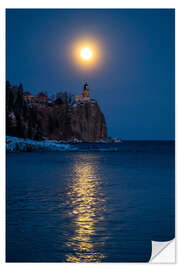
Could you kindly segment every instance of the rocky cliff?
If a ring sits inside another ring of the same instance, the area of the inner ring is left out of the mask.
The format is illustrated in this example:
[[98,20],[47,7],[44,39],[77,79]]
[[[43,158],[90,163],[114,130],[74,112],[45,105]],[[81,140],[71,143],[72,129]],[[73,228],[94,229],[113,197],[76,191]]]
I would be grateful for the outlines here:
[[24,92],[21,85],[18,87],[13,87],[7,82],[6,89],[6,134],[10,136],[14,136],[22,138],[27,138],[35,140],[43,140],[47,139],[52,140],[72,140],[77,139],[88,142],[92,142],[108,138],[107,137],[107,130],[104,116],[95,100],[80,102],[75,102],[71,104],[68,104],[59,99],[53,102],[49,102],[47,98],[41,96],[38,98]]

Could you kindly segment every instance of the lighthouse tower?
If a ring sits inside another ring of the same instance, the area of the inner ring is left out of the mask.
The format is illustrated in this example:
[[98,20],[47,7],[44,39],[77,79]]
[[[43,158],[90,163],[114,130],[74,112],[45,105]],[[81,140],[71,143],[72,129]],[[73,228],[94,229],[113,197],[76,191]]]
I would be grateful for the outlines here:
[[82,94],[84,98],[87,97],[89,97],[89,92],[88,85],[86,82],[84,85],[84,89]]
[[86,83],[85,82],[82,94],[78,95],[75,96],[75,100],[76,102],[81,101],[81,102],[86,101],[90,101],[91,100],[89,92],[88,84]]

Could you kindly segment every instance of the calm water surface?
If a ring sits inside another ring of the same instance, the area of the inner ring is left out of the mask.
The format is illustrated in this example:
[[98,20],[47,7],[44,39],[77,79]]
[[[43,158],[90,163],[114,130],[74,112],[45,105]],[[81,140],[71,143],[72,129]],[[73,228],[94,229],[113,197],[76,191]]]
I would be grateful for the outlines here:
[[[87,148],[93,150],[94,145],[79,145],[83,152],[19,153],[7,154],[7,189],[6,194],[7,202],[6,257],[8,262],[139,262],[149,261],[151,254],[151,240],[158,241],[168,241],[174,237],[174,142],[127,142],[118,146],[110,145],[105,145],[106,148],[118,147],[119,152],[103,152],[94,151],[88,152]],[[105,148],[99,145],[100,149]]]

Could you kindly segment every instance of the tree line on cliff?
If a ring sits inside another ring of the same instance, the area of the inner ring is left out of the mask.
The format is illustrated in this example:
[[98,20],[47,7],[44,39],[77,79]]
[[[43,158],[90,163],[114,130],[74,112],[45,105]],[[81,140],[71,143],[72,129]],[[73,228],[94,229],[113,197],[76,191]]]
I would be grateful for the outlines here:
[[6,135],[23,138],[27,138],[35,140],[43,140],[47,139],[52,140],[68,140],[79,139],[85,141],[95,141],[107,138],[107,130],[104,117],[96,101],[83,104],[75,104],[73,95],[67,92],[59,92],[54,95],[49,97],[45,92],[40,92],[35,96],[30,93],[31,92],[24,91],[22,83],[18,86],[12,86],[8,80],[6,83]]

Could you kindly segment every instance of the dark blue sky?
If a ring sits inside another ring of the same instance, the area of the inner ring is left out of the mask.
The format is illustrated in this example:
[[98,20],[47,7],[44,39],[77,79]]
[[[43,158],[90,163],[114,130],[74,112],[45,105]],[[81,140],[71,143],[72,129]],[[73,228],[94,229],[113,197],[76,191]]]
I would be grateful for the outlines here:
[[[45,91],[52,94],[60,90],[76,94],[80,92],[83,84],[87,79],[91,92],[91,96],[97,100],[106,118],[109,136],[120,137],[127,139],[174,139],[174,91],[175,83],[174,56],[175,52],[174,45],[174,10],[117,10],[60,10],[49,10],[13,9],[7,10],[6,23],[6,77],[13,84],[23,83],[24,89],[32,92]],[[73,60],[69,62],[69,47],[74,41],[84,37],[96,40],[102,45],[103,56],[101,64],[97,69],[83,70],[73,65]]]

